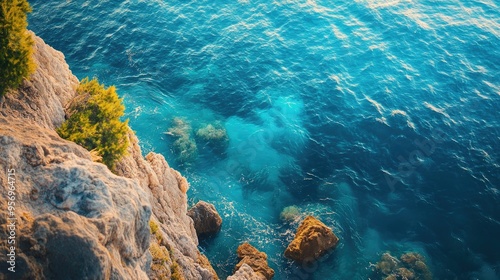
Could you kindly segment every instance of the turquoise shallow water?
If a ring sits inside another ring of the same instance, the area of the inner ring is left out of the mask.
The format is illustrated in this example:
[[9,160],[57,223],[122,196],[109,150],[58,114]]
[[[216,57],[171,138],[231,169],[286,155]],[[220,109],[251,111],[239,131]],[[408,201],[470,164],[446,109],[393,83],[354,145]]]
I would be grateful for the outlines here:
[[[141,142],[144,153],[151,151],[162,153],[172,166],[180,170],[191,182],[190,204],[202,199],[215,204],[224,219],[222,231],[215,237],[201,242],[200,246],[223,278],[231,273],[236,261],[235,250],[241,241],[249,241],[267,254],[278,279],[375,279],[371,267],[386,250],[396,255],[409,251],[417,251],[426,257],[436,279],[500,279],[500,273],[500,179],[500,8],[496,1],[243,1],[63,1],[30,1],[33,7],[29,27],[51,45],[64,53],[71,68],[78,77],[95,76],[108,85],[115,84],[127,107],[127,115]],[[298,224],[280,221],[280,211],[294,204],[302,215],[313,214],[332,227],[341,240],[337,250],[311,267],[302,267],[284,259],[282,255]],[[183,118],[196,130],[210,123],[220,123],[227,131],[229,142],[223,149],[214,149],[197,140],[197,158],[181,163],[173,147],[175,138],[165,134],[175,116]]]

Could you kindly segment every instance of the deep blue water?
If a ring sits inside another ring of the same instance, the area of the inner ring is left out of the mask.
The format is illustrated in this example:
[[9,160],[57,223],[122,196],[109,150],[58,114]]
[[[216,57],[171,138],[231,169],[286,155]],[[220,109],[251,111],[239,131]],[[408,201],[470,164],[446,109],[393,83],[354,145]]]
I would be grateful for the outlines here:
[[[500,27],[500,4],[496,1],[384,1],[380,0],[338,1],[200,1],[30,0],[34,10],[29,19],[30,27],[50,45],[64,53],[76,77],[96,76],[107,85],[115,84],[126,105],[128,117],[141,142],[144,154],[150,151],[162,153],[173,167],[179,169],[190,181],[189,199],[192,204],[201,199],[215,204],[224,220],[222,231],[214,238],[202,241],[200,245],[222,278],[230,274],[237,261],[235,251],[240,242],[248,241],[268,254],[271,267],[276,271],[275,279],[366,279],[373,277],[371,264],[376,263],[382,253],[388,251],[396,255],[412,250],[424,255],[436,279],[500,279]],[[341,240],[337,249],[312,267],[302,267],[284,259],[283,253],[298,224],[280,221],[280,211],[294,204],[302,215],[313,214],[332,227]],[[218,123],[226,128],[229,139],[227,148],[214,149],[197,141],[198,156],[182,163],[173,148],[175,138],[165,134],[176,116],[190,122],[193,132],[209,123]]]

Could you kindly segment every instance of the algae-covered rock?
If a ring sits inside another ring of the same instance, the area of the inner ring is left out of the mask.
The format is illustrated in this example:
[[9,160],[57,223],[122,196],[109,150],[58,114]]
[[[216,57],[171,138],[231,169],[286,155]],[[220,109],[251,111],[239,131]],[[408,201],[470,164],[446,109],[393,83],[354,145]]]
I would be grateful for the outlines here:
[[217,154],[224,154],[229,144],[229,138],[226,130],[224,126],[219,122],[214,122],[216,123],[206,125],[197,130],[195,135],[196,139],[199,144],[207,147]]
[[198,150],[197,145],[192,135],[192,128],[189,122],[181,118],[175,117],[172,122],[172,125],[165,134],[175,137],[176,139],[173,144],[173,149],[177,156],[177,160],[183,163],[187,163],[196,159]]
[[390,274],[395,270],[398,265],[398,260],[392,256],[388,253],[384,253],[381,257],[380,261],[376,264],[376,269],[386,275]]
[[376,279],[394,280],[398,280],[402,279],[407,280],[415,279],[422,280],[432,280],[432,275],[425,262],[425,258],[421,255],[415,252],[409,252],[401,255],[399,259],[387,252],[383,253],[379,261],[375,266],[375,270],[379,278]]
[[289,245],[285,251],[285,257],[296,261],[307,262],[316,260],[328,250],[335,248],[339,240],[337,236],[333,233],[332,229],[327,226],[312,216],[307,216],[297,230],[294,240]]
[[292,205],[284,208],[280,214],[280,219],[288,222],[293,221],[299,218],[300,216],[300,210],[297,206],[293,205]]

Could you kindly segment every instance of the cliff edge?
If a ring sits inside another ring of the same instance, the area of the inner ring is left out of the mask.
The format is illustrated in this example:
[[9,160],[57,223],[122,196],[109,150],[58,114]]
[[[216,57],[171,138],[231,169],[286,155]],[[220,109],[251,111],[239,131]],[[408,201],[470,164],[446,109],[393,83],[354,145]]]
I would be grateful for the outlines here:
[[[49,46],[33,34],[35,41],[35,59],[38,69],[18,90],[10,92],[0,100],[0,188],[5,199],[0,200],[0,245],[13,251],[12,255],[0,254],[0,279],[217,279],[216,275],[207,259],[197,249],[198,242],[192,219],[187,216],[187,201],[186,192],[188,184],[182,175],[170,167],[162,155],[151,153],[143,157],[136,137],[130,129],[128,154],[116,166],[115,175],[104,164],[93,162],[90,152],[80,146],[59,137],[55,130],[65,119],[65,108],[75,95],[78,80],[71,72],[62,54]],[[13,265],[15,272],[9,270]]]

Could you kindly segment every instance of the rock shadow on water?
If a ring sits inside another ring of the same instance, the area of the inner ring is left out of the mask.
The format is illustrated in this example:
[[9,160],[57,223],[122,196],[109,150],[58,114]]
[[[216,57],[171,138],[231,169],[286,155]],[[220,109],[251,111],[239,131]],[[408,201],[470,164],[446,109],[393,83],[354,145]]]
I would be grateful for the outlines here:
[[255,192],[268,192],[273,191],[275,187],[273,183],[271,182],[270,177],[270,172],[266,169],[262,169],[255,171],[252,170],[248,167],[242,167],[241,170],[240,176],[238,180],[241,185],[242,185],[243,191],[245,195],[250,195]]
[[[209,80],[205,87],[205,94],[196,96],[196,103],[200,102],[218,114],[226,118],[236,116],[246,119],[253,119],[256,117],[255,108],[261,108],[266,109],[267,105],[257,101],[253,93],[246,90],[221,86],[222,83],[227,83],[224,81],[217,81]],[[212,92],[212,94],[208,93]]]
[[320,183],[316,178],[312,178],[303,172],[301,167],[293,163],[291,163],[279,169],[279,178],[286,187],[286,191],[294,197],[301,200],[307,199],[312,201],[316,199],[318,194],[318,187]]

